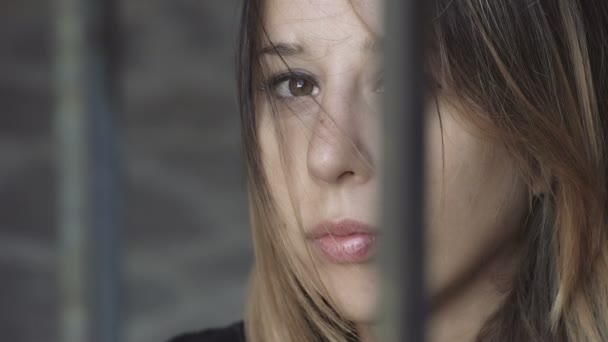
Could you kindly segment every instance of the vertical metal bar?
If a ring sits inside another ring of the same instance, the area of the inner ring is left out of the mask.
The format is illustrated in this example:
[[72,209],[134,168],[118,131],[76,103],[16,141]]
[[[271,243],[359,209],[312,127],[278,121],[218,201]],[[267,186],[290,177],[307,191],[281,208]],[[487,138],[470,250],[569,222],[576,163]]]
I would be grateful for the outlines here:
[[82,13],[84,3],[80,0],[57,0],[56,15],[55,67],[56,77],[56,111],[54,125],[58,154],[57,163],[59,220],[58,224],[59,274],[61,342],[80,342],[89,340],[91,319],[88,298],[86,270],[87,255],[89,200],[88,191],[88,153],[89,147],[87,135],[88,119],[86,113],[86,100],[84,83],[85,77],[84,34]]
[[383,302],[379,335],[381,341],[394,342],[398,341],[421,342],[425,339],[425,323],[427,312],[424,266],[424,192],[424,122],[423,118],[425,78],[424,73],[424,30],[428,24],[426,17],[429,0],[386,0],[385,19],[386,30],[385,57],[386,81],[384,128],[383,198],[381,208],[384,231],[381,259],[383,286]]
[[120,257],[118,209],[118,165],[115,123],[118,105],[118,45],[118,27],[117,2],[113,0],[88,0],[90,10],[87,16],[89,25],[88,74],[89,110],[92,116],[92,161],[93,169],[91,186],[95,195],[93,202],[93,229],[92,260],[95,282],[92,288],[94,316],[96,324],[93,330],[94,336],[93,340],[99,342],[119,342],[121,338],[120,315]]
[[118,192],[117,181],[117,164],[113,117],[116,111],[116,54],[116,2],[108,0],[57,0],[56,34],[56,55],[57,101],[55,131],[58,147],[59,233],[60,263],[61,315],[62,319],[61,340],[65,342],[81,342],[86,341],[115,342],[120,341],[120,322],[119,295],[120,285],[117,207]]

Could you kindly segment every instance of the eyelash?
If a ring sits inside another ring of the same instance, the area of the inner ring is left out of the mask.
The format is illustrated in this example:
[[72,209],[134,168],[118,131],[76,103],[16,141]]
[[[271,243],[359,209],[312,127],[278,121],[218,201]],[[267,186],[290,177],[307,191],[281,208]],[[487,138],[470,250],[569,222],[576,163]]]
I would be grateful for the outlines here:
[[[291,71],[283,73],[271,77],[267,80],[263,82],[261,89],[263,91],[270,91],[275,98],[284,99],[301,97],[303,96],[291,95],[282,95],[277,92],[277,88],[281,83],[290,81],[296,79],[300,79],[312,83],[315,93],[307,96],[315,96],[318,94],[319,90],[318,82],[315,77],[305,72],[297,71]],[[378,78],[375,90],[377,92],[384,92],[384,72],[381,72],[378,77]],[[289,89],[288,92],[292,92]]]
[[262,87],[264,91],[270,91],[274,97],[281,99],[296,98],[300,96],[292,95],[282,95],[277,92],[277,88],[281,83],[288,82],[295,79],[300,79],[312,83],[316,93],[308,96],[316,96],[319,91],[319,87],[318,82],[315,77],[305,72],[299,71],[291,71],[283,73],[271,77],[266,81],[265,81]]

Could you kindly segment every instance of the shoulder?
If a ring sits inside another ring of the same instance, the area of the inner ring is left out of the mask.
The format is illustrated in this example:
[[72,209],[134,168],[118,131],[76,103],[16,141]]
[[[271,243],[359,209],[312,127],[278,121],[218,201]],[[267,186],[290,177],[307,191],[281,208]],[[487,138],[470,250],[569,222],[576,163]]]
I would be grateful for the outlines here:
[[179,335],[168,341],[169,342],[246,342],[243,322],[241,321],[222,328],[207,329],[199,332],[189,333]]

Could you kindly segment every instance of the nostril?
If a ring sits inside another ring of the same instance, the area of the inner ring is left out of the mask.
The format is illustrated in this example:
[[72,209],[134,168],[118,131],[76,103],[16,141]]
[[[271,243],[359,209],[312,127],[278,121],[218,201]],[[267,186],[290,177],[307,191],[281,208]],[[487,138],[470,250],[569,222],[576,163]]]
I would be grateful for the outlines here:
[[339,177],[339,179],[350,178],[350,177],[355,175],[356,174],[352,171],[346,171],[342,173]]

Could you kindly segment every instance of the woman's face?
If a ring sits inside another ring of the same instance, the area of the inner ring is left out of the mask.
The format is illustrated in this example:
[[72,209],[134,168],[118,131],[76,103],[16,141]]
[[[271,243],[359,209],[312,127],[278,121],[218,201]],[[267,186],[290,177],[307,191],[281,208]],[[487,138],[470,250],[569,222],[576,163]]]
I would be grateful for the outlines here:
[[[382,246],[382,227],[378,227],[379,163],[381,156],[379,127],[381,118],[377,103],[382,91],[381,40],[381,1],[313,0],[268,0],[264,10],[265,28],[279,55],[272,49],[262,49],[260,57],[264,65],[265,90],[274,101],[275,115],[264,95],[258,98],[258,131],[263,163],[270,189],[294,246],[292,252],[315,265],[324,284],[343,315],[356,322],[373,322],[379,282],[374,265],[377,246]],[[438,94],[438,106],[428,106],[426,144],[428,275],[431,294],[442,290],[461,273],[466,271],[508,234],[516,230],[527,209],[527,191],[508,157],[497,145],[480,139],[459,122],[457,112]],[[303,232],[296,219],[300,215]],[[312,260],[307,253],[307,247],[311,250]]]

